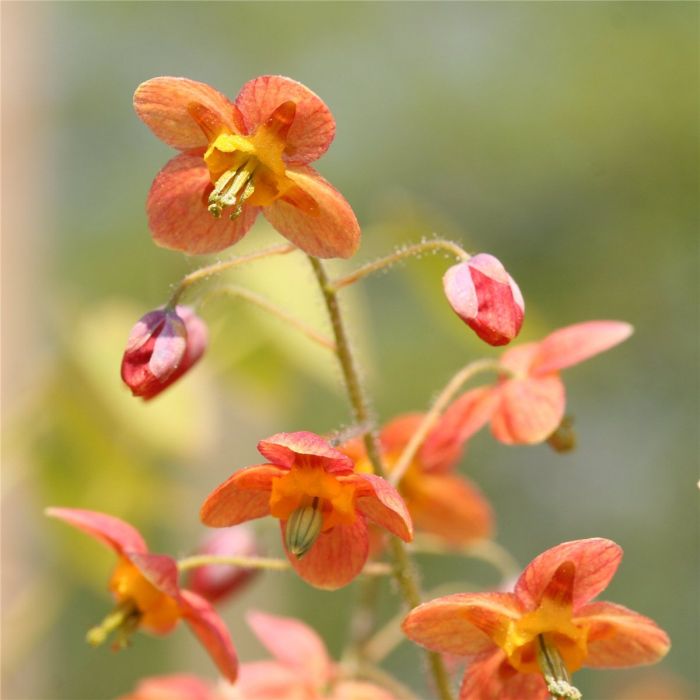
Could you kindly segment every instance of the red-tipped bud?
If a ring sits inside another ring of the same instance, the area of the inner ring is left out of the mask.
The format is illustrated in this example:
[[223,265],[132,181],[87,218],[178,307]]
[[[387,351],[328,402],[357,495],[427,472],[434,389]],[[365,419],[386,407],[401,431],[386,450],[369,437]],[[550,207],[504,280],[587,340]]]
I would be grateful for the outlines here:
[[518,286],[505,269],[499,260],[488,254],[479,254],[448,269],[443,278],[444,291],[449,302],[456,314],[471,327],[480,338],[489,344],[495,346],[506,345],[518,335],[524,319],[524,301]]
[[[259,573],[259,569],[244,569],[237,566],[225,564],[215,564],[196,568],[192,570],[187,587],[213,603],[217,603],[240,590],[251,581],[253,577]],[[247,557],[260,556],[253,530],[245,525],[239,525],[234,527],[215,531],[206,537],[197,554],[223,556],[238,556]]]
[[173,383],[200,359],[207,345],[207,333],[206,324],[188,307],[178,305],[175,309],[159,309],[149,312],[139,320],[130,333],[121,366],[121,377],[134,395],[149,401]]

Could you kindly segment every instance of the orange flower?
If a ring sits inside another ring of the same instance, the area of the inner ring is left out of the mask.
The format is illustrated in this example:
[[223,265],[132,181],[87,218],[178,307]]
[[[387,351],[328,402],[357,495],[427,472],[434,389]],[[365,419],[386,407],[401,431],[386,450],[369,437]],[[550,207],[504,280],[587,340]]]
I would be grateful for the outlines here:
[[570,683],[570,675],[584,666],[613,668],[655,663],[666,654],[670,646],[668,636],[650,619],[617,604],[590,601],[607,587],[622,557],[622,549],[610,540],[595,538],[564,543],[546,551],[531,562],[518,579],[513,593],[482,593],[449,595],[419,606],[409,613],[402,626],[409,639],[438,652],[467,656],[470,661],[461,686],[460,700],[544,700],[550,695],[560,698],[580,698],[580,694]]
[[[433,428],[397,486],[399,492],[404,499],[416,529],[435,535],[454,545],[466,545],[476,540],[490,537],[493,533],[493,513],[488,502],[475,485],[465,478],[453,473],[463,451],[463,441],[460,436],[464,426],[460,423],[454,423],[443,418]],[[413,413],[397,417],[383,427],[380,434],[380,440],[383,462],[390,472],[423,419],[423,414]],[[352,458],[358,471],[371,472],[372,467],[368,459],[361,438],[342,445],[338,448]]]
[[561,424],[565,409],[565,388],[558,371],[583,361],[613,347],[628,338],[634,330],[630,324],[616,321],[591,321],[565,327],[552,333],[538,343],[529,343],[511,348],[502,355],[500,363],[510,374],[501,376],[497,384],[490,387],[481,387],[467,392],[454,402],[445,413],[445,421],[464,424],[461,439],[466,440],[490,420],[493,434],[496,439],[507,444],[532,444],[542,442],[551,436]]
[[238,665],[236,653],[225,625],[208,602],[197,594],[179,588],[177,564],[168,556],[151,554],[139,532],[122,520],[105,514],[85,510],[61,508],[47,508],[46,514],[60,519],[87,533],[113,550],[118,555],[118,563],[111,577],[109,585],[118,605],[105,619],[102,624],[90,630],[87,640],[94,645],[104,642],[109,634],[117,633],[116,649],[125,646],[137,628],[143,628],[155,634],[166,634],[172,631],[180,619],[184,619],[210,655],[224,677],[232,682],[236,680]]
[[348,583],[359,574],[368,557],[367,517],[407,542],[412,539],[412,524],[403,500],[389,483],[374,475],[354,473],[352,461],[344,454],[333,448],[320,436],[310,432],[279,433],[259,443],[258,449],[270,462],[239,470],[207,497],[201,509],[201,522],[212,527],[228,527],[251,519],[272,515],[280,520],[285,549],[291,564],[303,579],[319,588],[336,589]]
[[355,215],[344,197],[308,165],[327,150],[335,134],[335,121],[327,106],[315,93],[296,81],[280,76],[262,76],[245,83],[234,102],[208,85],[184,78],[158,77],[139,85],[133,98],[137,114],[159,139],[183,152],[167,163],[154,180],[147,201],[148,224],[158,245],[192,254],[217,252],[235,243],[250,229],[260,210],[279,232],[308,254],[320,257],[350,257],[359,245],[360,231]]

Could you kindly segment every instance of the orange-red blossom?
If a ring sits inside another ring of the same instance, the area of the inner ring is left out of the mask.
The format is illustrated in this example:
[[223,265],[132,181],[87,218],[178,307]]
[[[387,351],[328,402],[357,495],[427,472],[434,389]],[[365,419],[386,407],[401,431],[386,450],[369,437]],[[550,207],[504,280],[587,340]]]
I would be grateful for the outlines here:
[[410,639],[437,652],[469,657],[469,662],[460,691],[460,700],[544,700],[549,696],[574,699],[581,696],[570,683],[570,676],[583,666],[613,668],[655,663],[666,654],[670,646],[669,637],[652,620],[617,604],[591,601],[608,585],[622,557],[622,549],[612,541],[600,537],[563,543],[536,557],[525,569],[516,583],[513,593],[469,593],[446,596],[418,606],[404,619],[403,630]]
[[175,561],[168,556],[149,553],[146,544],[138,531],[122,520],[102,513],[85,510],[64,508],[47,508],[46,514],[64,521],[88,534],[112,549],[118,555],[118,563],[110,579],[109,586],[117,602],[117,606],[101,625],[88,632],[88,641],[94,644],[102,643],[112,632],[117,635],[116,648],[128,643],[129,637],[139,627],[158,635],[170,633],[180,620],[184,619],[205,648],[225,678],[232,682],[236,680],[238,668],[237,656],[226,626],[210,604],[194,592],[182,589],[178,586],[178,570]]
[[283,76],[261,76],[246,83],[233,102],[209,85],[184,78],[158,77],[139,85],[133,98],[136,112],[158,138],[182,152],[167,163],[154,180],[147,201],[148,220],[154,239],[159,245],[191,254],[213,253],[230,246],[245,235],[261,211],[275,229],[308,254],[320,257],[350,257],[359,246],[360,230],[353,211],[341,194],[308,165],[320,157],[328,148],[335,134],[335,120],[325,103],[304,85]]
[[259,443],[257,448],[269,463],[244,468],[236,472],[208,496],[201,509],[201,522],[212,527],[227,527],[252,519],[270,515],[279,519],[286,551],[291,565],[304,580],[320,588],[335,589],[347,584],[360,573],[368,557],[369,545],[366,519],[371,520],[407,542],[413,538],[411,519],[400,495],[387,481],[375,475],[355,473],[353,461],[318,435],[308,432],[279,433]]

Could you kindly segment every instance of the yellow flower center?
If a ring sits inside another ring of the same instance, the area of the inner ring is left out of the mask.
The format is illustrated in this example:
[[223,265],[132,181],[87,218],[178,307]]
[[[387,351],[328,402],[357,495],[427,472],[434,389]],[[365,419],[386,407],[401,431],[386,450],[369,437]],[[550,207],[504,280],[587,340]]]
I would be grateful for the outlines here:
[[273,480],[270,499],[270,510],[272,515],[282,520],[288,520],[294,511],[302,507],[312,506],[321,512],[323,520],[321,531],[325,532],[337,525],[351,524],[355,521],[356,515],[354,500],[356,487],[352,484],[342,482],[334,476],[317,467],[295,465],[285,475]]

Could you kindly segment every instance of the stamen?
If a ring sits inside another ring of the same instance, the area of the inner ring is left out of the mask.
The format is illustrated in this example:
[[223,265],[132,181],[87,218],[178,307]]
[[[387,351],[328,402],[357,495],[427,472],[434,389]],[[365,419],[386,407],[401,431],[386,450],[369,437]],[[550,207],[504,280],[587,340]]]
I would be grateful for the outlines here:
[[582,695],[578,689],[571,685],[569,674],[563,659],[555,645],[547,642],[541,633],[537,638],[537,660],[545,680],[549,694],[558,700],[581,700]]
[[218,179],[213,190],[210,194],[208,210],[215,218],[220,218],[224,207],[234,206],[230,219],[234,219],[241,214],[243,204],[254,192],[253,176],[257,162],[252,157],[236,169],[227,170]]
[[90,629],[86,635],[87,642],[93,646],[100,646],[112,633],[116,633],[115,649],[123,648],[129,644],[129,638],[137,628],[140,620],[141,614],[133,600],[125,600],[118,604],[104,619],[101,624]]
[[289,551],[300,560],[312,547],[320,534],[323,521],[322,511],[319,507],[319,497],[314,497],[311,505],[301,506],[293,511],[287,522],[285,537],[285,543]]

